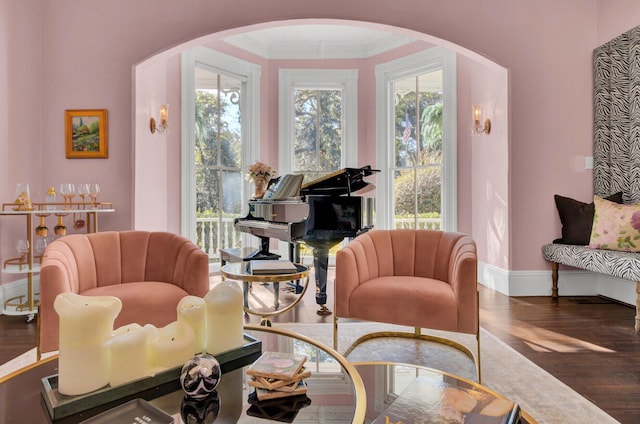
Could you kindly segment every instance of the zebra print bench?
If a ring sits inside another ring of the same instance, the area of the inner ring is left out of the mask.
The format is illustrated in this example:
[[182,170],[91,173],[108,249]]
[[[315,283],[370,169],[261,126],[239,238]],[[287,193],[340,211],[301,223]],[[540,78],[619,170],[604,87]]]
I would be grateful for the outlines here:
[[596,249],[589,248],[585,246],[548,243],[542,246],[543,258],[551,263],[552,269],[552,300],[557,303],[558,295],[558,272],[559,264],[570,266],[637,282],[636,283],[636,304],[635,331],[640,333],[640,318],[638,314],[640,307],[640,253],[636,253]]

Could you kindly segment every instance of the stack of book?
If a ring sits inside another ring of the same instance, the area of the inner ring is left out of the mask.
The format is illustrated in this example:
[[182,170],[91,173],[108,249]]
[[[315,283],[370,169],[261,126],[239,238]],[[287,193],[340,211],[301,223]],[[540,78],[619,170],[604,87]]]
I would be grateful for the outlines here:
[[254,275],[268,275],[289,274],[297,272],[297,268],[291,261],[283,260],[251,260],[249,264],[249,271]]
[[306,394],[307,390],[307,386],[304,379],[312,375],[310,371],[305,370],[304,365],[307,356],[278,352],[272,352],[266,351],[247,370],[247,375],[249,378],[248,384],[255,388],[255,397],[260,401],[302,395]]

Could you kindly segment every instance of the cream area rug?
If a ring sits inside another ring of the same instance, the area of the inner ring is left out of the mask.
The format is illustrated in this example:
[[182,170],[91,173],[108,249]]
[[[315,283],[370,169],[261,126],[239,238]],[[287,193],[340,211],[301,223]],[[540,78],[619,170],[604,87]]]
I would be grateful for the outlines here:
[[[596,406],[547,372],[533,363],[485,330],[481,330],[481,356],[482,384],[492,390],[519,404],[523,410],[540,424],[573,424],[594,423],[605,424],[618,422]],[[419,343],[397,339],[390,341],[382,339],[367,342],[351,352],[347,358],[351,361],[393,361],[425,366],[450,372],[475,380],[475,368],[469,358],[446,351],[439,352],[437,347],[426,347]],[[412,328],[372,323],[347,322],[339,324],[338,351],[343,352],[359,337],[364,334],[377,331],[412,331]],[[333,324],[287,324],[273,323],[274,327],[278,327],[310,337],[331,347],[333,343]],[[35,349],[33,349],[0,366],[0,380],[15,371],[34,362],[36,357]],[[428,334],[450,338],[468,347],[471,351],[475,352],[475,337],[450,333],[429,331]]]

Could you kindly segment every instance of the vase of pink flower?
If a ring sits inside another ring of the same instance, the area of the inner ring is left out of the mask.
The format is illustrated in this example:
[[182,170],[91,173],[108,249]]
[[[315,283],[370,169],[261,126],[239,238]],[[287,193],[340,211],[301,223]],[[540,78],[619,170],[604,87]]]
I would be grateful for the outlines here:
[[261,162],[257,161],[254,165],[249,166],[248,171],[247,178],[253,181],[255,186],[254,193],[252,197],[254,199],[259,199],[263,197],[267,188],[269,180],[275,175],[275,171],[272,167]]
[[14,202],[16,206],[14,210],[18,211],[33,210],[32,204],[29,193],[29,185],[26,183],[18,183],[16,189],[16,198]]

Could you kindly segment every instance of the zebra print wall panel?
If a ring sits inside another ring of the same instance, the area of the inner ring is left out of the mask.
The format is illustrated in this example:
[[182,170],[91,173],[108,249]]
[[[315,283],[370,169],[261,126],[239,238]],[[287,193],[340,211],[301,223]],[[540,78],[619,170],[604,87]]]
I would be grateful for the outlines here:
[[640,25],[597,48],[593,51],[594,71],[594,194],[604,197],[621,190],[625,203],[640,203]]

